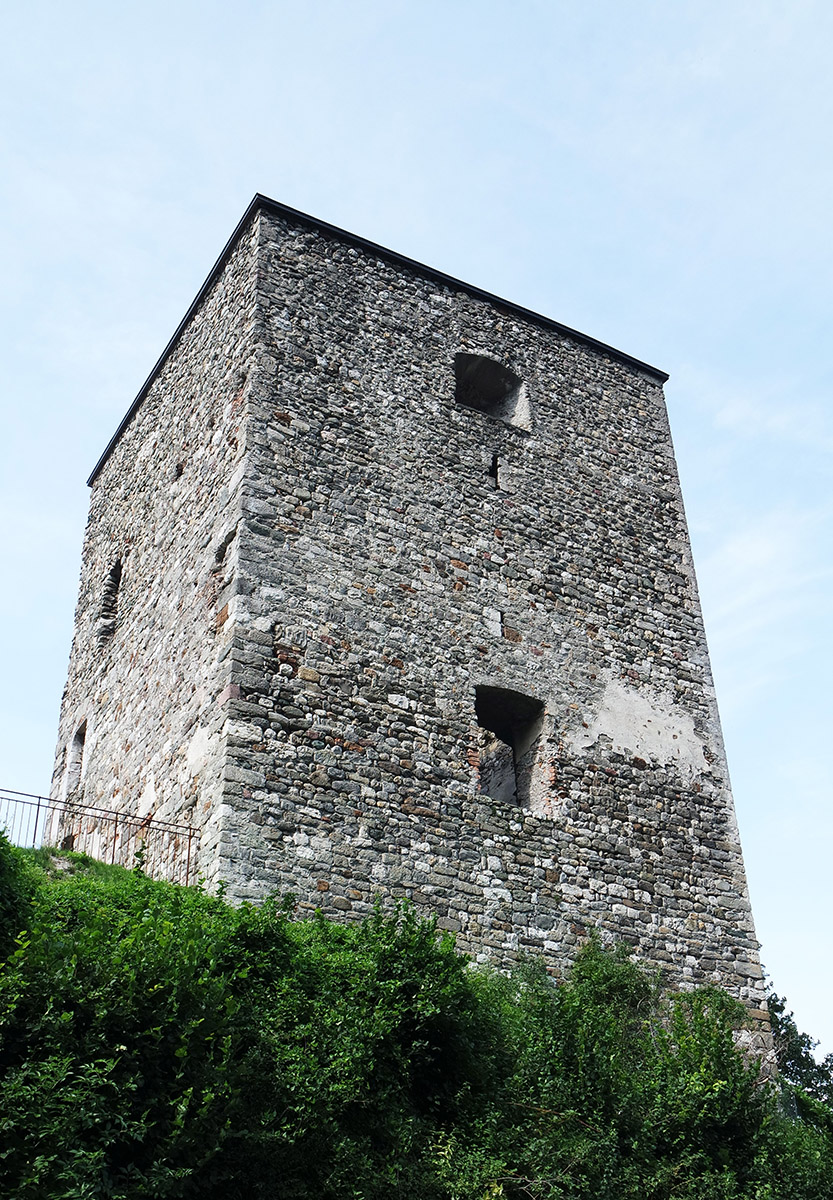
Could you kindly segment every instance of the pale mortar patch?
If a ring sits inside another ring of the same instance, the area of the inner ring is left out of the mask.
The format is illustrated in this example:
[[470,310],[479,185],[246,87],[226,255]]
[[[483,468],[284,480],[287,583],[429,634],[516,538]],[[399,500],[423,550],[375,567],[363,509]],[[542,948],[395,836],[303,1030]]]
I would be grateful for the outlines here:
[[687,781],[697,774],[710,772],[710,766],[705,754],[703,742],[696,733],[692,717],[678,707],[667,693],[661,693],[649,688],[632,688],[619,679],[609,678],[604,690],[598,711],[586,723],[587,727],[576,730],[567,736],[566,743],[575,751],[587,749],[604,736],[611,740],[614,751],[644,758],[646,762],[674,766]]

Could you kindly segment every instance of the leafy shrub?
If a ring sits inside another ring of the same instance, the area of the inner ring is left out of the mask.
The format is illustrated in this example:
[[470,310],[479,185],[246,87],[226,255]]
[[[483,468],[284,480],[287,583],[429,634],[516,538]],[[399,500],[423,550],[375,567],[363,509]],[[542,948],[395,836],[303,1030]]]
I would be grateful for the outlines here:
[[558,986],[533,962],[510,977],[474,971],[449,940],[407,907],[348,926],[317,919],[297,922],[275,901],[235,909],[201,891],[152,883],[135,871],[97,877],[80,865],[30,892],[28,930],[0,972],[0,1194],[26,1199],[64,1197],[320,1200],[448,1200],[602,1198],[613,1200],[814,1200],[833,1195],[833,1130],[822,1115],[830,1110],[803,1092],[794,1119],[784,1115],[776,1095],[734,1045],[742,1010],[721,992],[709,990],[665,1000],[656,980],[635,966],[623,949],[608,952],[592,941],[578,958],[570,979]]
[[22,852],[11,844],[0,829],[0,962],[4,959],[13,947],[17,935],[28,926],[31,916],[31,900],[37,884],[37,878]]
[[786,1008],[786,1000],[771,992],[767,1000],[777,1062],[783,1081],[804,1091],[833,1110],[833,1053],[829,1054],[819,1063],[812,1052],[817,1044],[808,1034],[799,1031],[792,1013]]

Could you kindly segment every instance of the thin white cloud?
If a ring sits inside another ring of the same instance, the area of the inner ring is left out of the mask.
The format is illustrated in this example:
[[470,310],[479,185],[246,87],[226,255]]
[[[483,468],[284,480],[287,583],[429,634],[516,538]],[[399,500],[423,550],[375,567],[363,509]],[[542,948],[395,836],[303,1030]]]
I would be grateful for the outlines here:
[[725,373],[718,374],[689,362],[676,367],[671,387],[678,404],[694,406],[717,430],[732,434],[742,442],[753,442],[764,438],[783,448],[785,443],[812,447],[816,453],[833,453],[833,409],[828,396],[813,394],[819,390],[816,382],[802,379],[802,364],[796,364],[790,373],[781,370],[774,376],[769,370],[765,376],[727,378]]
[[800,510],[780,507],[756,516],[716,543],[711,553],[697,563],[701,587],[709,588],[709,618],[712,637],[739,642],[770,627],[786,622],[808,608],[808,602],[829,607],[831,590],[828,585],[833,579],[833,566],[827,561],[813,561],[817,546],[833,521],[831,508]]

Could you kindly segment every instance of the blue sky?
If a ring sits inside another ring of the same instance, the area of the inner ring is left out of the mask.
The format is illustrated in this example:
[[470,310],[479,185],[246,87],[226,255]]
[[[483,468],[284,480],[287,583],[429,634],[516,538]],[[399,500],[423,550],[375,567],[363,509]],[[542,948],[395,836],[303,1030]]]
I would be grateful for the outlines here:
[[31,1],[4,7],[0,65],[0,236],[3,429],[0,490],[5,585],[0,591],[0,785],[37,793],[48,789],[88,498],[84,481],[254,192],[259,191],[569,324],[671,372],[666,391],[692,537],[763,961],[803,1027],[833,1051],[831,712],[833,357],[830,338],[833,187],[833,7],[825,0],[663,0],[502,0],[284,2],[95,4]]

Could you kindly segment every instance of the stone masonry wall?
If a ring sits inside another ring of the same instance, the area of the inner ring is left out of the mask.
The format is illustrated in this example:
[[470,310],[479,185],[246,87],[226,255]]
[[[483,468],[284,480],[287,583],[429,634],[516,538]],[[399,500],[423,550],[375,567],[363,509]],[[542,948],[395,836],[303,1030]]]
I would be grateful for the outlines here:
[[[211,877],[222,809],[222,767],[229,678],[227,604],[233,598],[241,470],[245,449],[245,385],[256,351],[252,335],[255,306],[253,227],[243,235],[93,482],[68,680],[63,699],[52,795],[146,816],[196,823],[202,828],[203,865]],[[115,562],[122,563],[111,614],[103,612]],[[87,723],[79,770],[73,768],[73,739]]]
[[[221,872],[237,897],[257,897],[274,888],[294,892],[300,908],[349,917],[366,912],[376,896],[412,898],[477,955],[507,962],[524,950],[542,950],[557,971],[593,926],[638,946],[678,982],[717,981],[760,1009],[761,974],[662,388],[654,375],[543,324],[264,207],[258,218],[258,357],[247,383],[248,429],[229,648],[230,669]],[[483,736],[475,710],[475,687],[508,688],[543,702],[545,711],[527,804],[489,799],[480,789]],[[521,379],[526,429],[456,403],[454,361],[457,354],[485,355]]]
[[[763,987],[672,446],[658,373],[264,201],[260,200],[95,478],[53,786],[54,795],[199,825],[203,875],[225,880],[237,900],[290,890],[301,913],[318,908],[350,920],[382,898],[410,897],[478,957],[506,963],[527,950],[541,951],[558,972],[591,928],[630,941],[679,982],[718,981],[760,1010]],[[507,745],[484,705],[520,695],[534,716],[516,756],[518,798],[501,790]],[[459,403],[466,366],[483,362],[512,389],[488,413]]]

